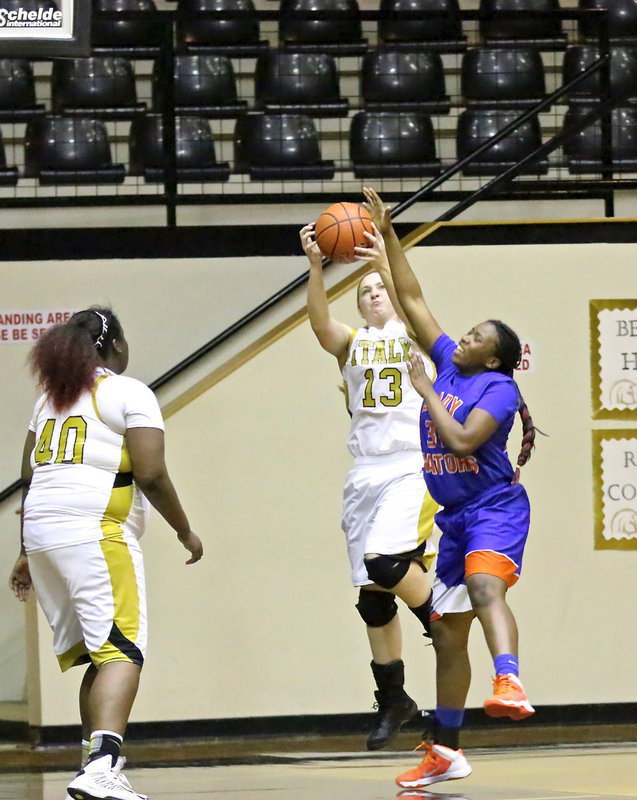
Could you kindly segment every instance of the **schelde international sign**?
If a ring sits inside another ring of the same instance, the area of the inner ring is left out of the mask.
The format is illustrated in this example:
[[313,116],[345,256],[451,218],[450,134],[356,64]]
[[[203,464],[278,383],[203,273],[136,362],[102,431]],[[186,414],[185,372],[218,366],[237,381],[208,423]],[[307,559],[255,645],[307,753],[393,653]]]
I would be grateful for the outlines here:
[[0,8],[0,57],[41,57],[86,56],[90,54],[90,28],[92,3],[88,0],[20,0],[10,4],[10,8]]
[[26,2],[21,6],[10,8],[0,8],[0,38],[4,40],[9,39],[21,40],[26,38],[39,40],[70,38],[73,32],[73,3],[63,0],[59,0],[55,3],[34,7],[32,3]]
[[49,28],[62,28],[63,24],[63,13],[59,9],[52,7],[46,8],[40,7],[36,9],[19,8],[17,9],[4,9],[0,8],[0,29]]

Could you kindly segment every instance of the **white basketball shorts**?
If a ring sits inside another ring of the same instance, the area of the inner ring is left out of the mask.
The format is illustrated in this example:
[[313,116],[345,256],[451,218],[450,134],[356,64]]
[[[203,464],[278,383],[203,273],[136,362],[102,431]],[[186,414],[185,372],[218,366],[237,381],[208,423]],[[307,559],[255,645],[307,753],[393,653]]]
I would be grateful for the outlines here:
[[142,551],[136,538],[130,534],[121,534],[110,538],[31,553],[28,558],[32,578],[38,601],[52,629],[54,649],[62,671],[79,664],[92,662],[98,667],[110,661],[125,661],[143,665],[147,639],[146,599]]
[[435,555],[435,547],[431,539],[437,505],[428,494],[422,474],[422,454],[418,451],[407,451],[403,453],[358,459],[348,474],[344,488],[342,528],[346,536],[353,586],[370,585],[363,558],[366,553],[397,554],[409,552],[426,542],[422,562],[428,569]]

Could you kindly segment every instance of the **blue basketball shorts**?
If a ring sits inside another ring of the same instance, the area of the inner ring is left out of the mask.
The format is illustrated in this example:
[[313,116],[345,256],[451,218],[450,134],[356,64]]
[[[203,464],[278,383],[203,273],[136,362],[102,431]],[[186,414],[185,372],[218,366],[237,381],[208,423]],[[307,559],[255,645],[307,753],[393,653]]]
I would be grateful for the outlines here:
[[483,573],[499,576],[510,587],[519,579],[524,549],[528,535],[530,520],[530,507],[525,488],[519,484],[506,484],[482,496],[475,502],[459,508],[446,508],[439,512],[435,519],[442,532],[436,569],[436,578],[449,588],[464,584],[465,578],[472,574]]

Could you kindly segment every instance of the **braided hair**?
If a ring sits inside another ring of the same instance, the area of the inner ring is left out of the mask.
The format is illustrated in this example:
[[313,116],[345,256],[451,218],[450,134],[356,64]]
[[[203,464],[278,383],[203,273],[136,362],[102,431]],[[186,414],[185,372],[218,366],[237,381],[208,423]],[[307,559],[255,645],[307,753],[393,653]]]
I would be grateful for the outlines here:
[[111,352],[113,339],[123,337],[120,322],[110,308],[93,306],[88,309],[75,313],[66,323],[54,325],[46,330],[33,347],[28,357],[28,362],[32,371],[56,412],[60,412],[72,405],[84,390],[90,390],[94,382],[95,369],[105,361]]
[[[496,329],[497,342],[494,354],[500,361],[500,365],[494,370],[513,378],[515,368],[519,365],[522,353],[521,343],[516,333],[507,325],[499,320],[488,320]],[[521,447],[517,460],[517,464],[520,468],[528,461],[535,446],[536,428],[528,408],[516,384],[520,403],[518,411],[521,419],[523,432]]]

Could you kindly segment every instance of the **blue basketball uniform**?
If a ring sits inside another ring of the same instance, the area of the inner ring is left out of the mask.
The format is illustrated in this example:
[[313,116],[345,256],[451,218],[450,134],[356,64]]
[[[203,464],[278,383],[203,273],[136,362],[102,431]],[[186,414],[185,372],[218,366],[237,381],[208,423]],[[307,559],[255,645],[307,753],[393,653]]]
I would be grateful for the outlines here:
[[521,485],[513,483],[514,471],[506,451],[506,442],[520,403],[520,396],[514,380],[501,373],[490,371],[468,376],[463,375],[451,360],[457,344],[443,333],[435,343],[430,355],[437,369],[437,376],[434,386],[447,410],[459,422],[463,424],[474,407],[485,410],[500,424],[495,433],[469,456],[457,457],[447,449],[439,437],[425,403],[421,412],[421,439],[424,461],[423,474],[432,497],[445,507],[435,517],[443,534],[440,541],[436,581],[442,583],[434,593],[434,611],[438,614],[448,611],[470,610],[470,604],[460,607],[454,602],[444,608],[445,591],[462,585],[466,576],[477,572],[498,575],[510,586],[518,579],[529,526],[530,512],[526,492]]
[[434,386],[444,405],[454,419],[463,424],[474,407],[484,409],[500,424],[495,433],[470,456],[458,457],[449,452],[438,436],[425,403],[421,411],[421,444],[424,457],[424,476],[431,494],[437,502],[446,507],[465,505],[496,486],[510,484],[515,476],[506,451],[506,442],[519,406],[519,395],[514,379],[500,373],[490,371],[468,376],[462,375],[451,359],[457,344],[443,333],[435,343],[430,356],[438,371]]

